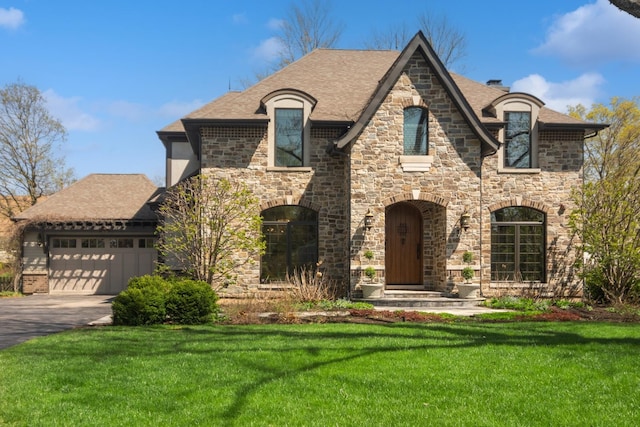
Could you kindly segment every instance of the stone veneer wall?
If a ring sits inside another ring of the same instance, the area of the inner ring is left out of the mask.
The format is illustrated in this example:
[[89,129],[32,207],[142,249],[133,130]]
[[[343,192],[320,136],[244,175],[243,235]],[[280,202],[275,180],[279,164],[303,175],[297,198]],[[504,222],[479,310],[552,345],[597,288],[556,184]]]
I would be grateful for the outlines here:
[[[362,254],[369,249],[375,253],[374,263],[380,277],[384,277],[385,249],[385,209],[395,203],[405,201],[413,203],[423,211],[424,231],[424,284],[427,288],[445,290],[450,269],[461,269],[463,252],[469,250],[479,256],[480,228],[480,143],[420,54],[416,54],[408,63],[403,73],[363,131],[351,147],[351,218],[350,233],[352,242],[351,259],[351,288],[355,289],[361,278],[361,270],[368,262]],[[398,161],[403,154],[403,109],[410,106],[422,106],[429,110],[428,154],[434,158],[427,172],[404,172]],[[458,220],[466,209],[471,215],[472,224],[467,232],[459,233]],[[373,228],[365,232],[363,225],[365,214],[370,209],[374,216]]]
[[[323,274],[344,284],[348,283],[348,183],[345,157],[331,157],[325,152],[328,142],[337,138],[345,130],[340,128],[312,128],[311,132],[309,168],[301,170],[288,170],[284,168],[268,168],[268,152],[267,127],[238,128],[202,128],[202,172],[206,175],[245,182],[260,200],[261,210],[282,205],[300,205],[316,210],[319,218],[318,231],[319,236],[318,249],[319,261],[323,262]],[[247,265],[239,272],[236,290],[253,290],[258,287],[260,275],[260,259],[254,265]]]
[[[496,295],[508,292],[522,293],[526,291],[545,296],[559,295],[572,296],[581,294],[581,283],[573,266],[576,259],[579,255],[576,250],[577,237],[573,236],[568,224],[569,216],[575,206],[571,198],[571,192],[582,184],[583,170],[583,133],[579,131],[540,131],[539,136],[539,172],[529,173],[503,173],[498,171],[498,154],[486,158],[483,165],[482,251],[482,278],[485,285],[482,292],[486,295]],[[547,284],[490,283],[491,239],[491,212],[507,206],[523,206],[535,208],[546,213],[546,254]]]
[[24,294],[45,293],[49,293],[48,276],[46,272],[40,273],[25,272],[22,276],[22,291]]

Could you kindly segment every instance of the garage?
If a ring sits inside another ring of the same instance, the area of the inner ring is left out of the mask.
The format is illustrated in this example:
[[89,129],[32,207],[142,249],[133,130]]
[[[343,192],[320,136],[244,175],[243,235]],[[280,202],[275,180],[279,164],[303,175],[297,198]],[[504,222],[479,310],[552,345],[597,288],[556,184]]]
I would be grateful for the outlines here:
[[63,294],[92,294],[115,295],[125,289],[130,278],[152,273],[155,269],[158,257],[155,247],[155,234],[158,221],[156,211],[163,189],[155,186],[146,176],[138,174],[92,174],[51,196],[13,218],[23,230],[22,247],[22,290],[24,294],[40,293]]
[[84,237],[80,238],[64,236],[51,237],[50,244],[49,287],[51,293],[115,294],[124,290],[129,279],[133,277],[153,273],[157,257],[153,237]]

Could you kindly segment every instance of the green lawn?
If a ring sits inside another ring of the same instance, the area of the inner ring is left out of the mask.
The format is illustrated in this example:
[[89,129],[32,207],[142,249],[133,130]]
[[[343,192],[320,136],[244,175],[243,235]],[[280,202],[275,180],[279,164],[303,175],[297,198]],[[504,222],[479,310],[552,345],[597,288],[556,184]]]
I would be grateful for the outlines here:
[[579,426],[640,426],[640,325],[632,324],[524,322],[520,323],[400,323],[385,325],[331,324],[124,328],[112,327],[76,330],[34,340],[0,352],[0,425],[51,426],[253,426],[439,426],[443,425],[498,426],[564,425]]

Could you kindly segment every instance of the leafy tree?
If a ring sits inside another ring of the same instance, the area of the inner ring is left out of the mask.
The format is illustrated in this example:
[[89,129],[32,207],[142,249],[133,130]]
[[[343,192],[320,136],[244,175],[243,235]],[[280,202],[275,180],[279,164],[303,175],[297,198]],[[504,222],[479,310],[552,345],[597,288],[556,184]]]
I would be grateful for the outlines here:
[[45,99],[36,87],[19,82],[7,85],[0,90],[0,213],[9,218],[35,203],[42,196],[56,192],[73,181],[73,171],[65,166],[64,158],[59,155],[59,149],[66,136],[66,131],[60,121],[52,117],[47,108]]
[[[429,12],[424,12],[417,17],[417,25],[422,31],[429,42],[440,59],[447,68],[451,68],[454,66],[461,66],[460,62],[466,55],[466,38],[463,32],[459,30],[449,22],[445,15],[436,15]],[[414,35],[415,32],[407,29],[407,25],[403,23],[401,25],[389,27],[386,31],[381,32],[377,31],[373,33],[370,42],[366,43],[367,47],[373,49],[400,49],[404,47]]]
[[584,251],[589,256],[583,270],[588,291],[610,302],[623,303],[639,295],[640,287],[640,110],[637,98],[632,100],[613,98],[609,107],[601,104],[594,104],[589,112],[580,105],[569,110],[573,116],[591,122],[610,123],[609,127],[585,142],[585,184],[581,190],[576,192],[576,199],[579,209],[572,213],[572,226],[581,238]]
[[280,69],[317,48],[330,48],[335,46],[342,33],[343,25],[331,15],[331,3],[323,0],[305,0],[300,3],[292,3],[278,35],[282,48],[279,60]]
[[261,236],[261,221],[257,199],[243,183],[199,175],[181,182],[167,191],[165,200],[160,209],[162,220],[158,230],[160,237],[158,249],[168,265],[179,268],[196,280],[204,281],[219,289],[233,282],[237,276],[236,270],[243,265],[254,262],[256,258],[264,252],[265,245]]

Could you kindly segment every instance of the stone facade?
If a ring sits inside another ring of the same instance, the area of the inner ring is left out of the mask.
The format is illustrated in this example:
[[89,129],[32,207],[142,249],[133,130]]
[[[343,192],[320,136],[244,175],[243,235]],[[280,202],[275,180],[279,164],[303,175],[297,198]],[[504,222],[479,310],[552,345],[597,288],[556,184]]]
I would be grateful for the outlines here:
[[[420,55],[415,55],[359,138],[351,147],[351,240],[356,243],[351,249],[352,261],[352,288],[357,287],[358,271],[365,261],[362,256],[363,251],[372,250],[381,262],[374,267],[384,271],[385,249],[385,212],[394,203],[409,202],[423,212],[423,248],[424,284],[427,289],[447,290],[449,271],[458,269],[463,251],[479,251],[479,230],[477,222],[464,233],[459,232],[458,221],[463,212],[469,212],[474,222],[480,217],[480,143],[438,80]],[[403,110],[410,106],[420,106],[428,109],[428,156],[429,170],[425,172],[405,172],[400,164],[403,151]],[[368,209],[374,214],[373,228],[365,233],[362,222]]]
[[[329,141],[337,138],[344,129],[334,128],[312,128],[310,144],[310,162],[308,167],[292,169],[268,167],[268,151],[267,128],[203,128],[202,163],[202,173],[208,176],[244,181],[259,198],[261,210],[284,205],[298,205],[310,208],[318,213],[318,259],[322,262],[325,275],[339,282],[346,282],[348,278],[348,193],[347,162],[345,157],[330,157],[325,150]],[[260,281],[260,260],[256,259],[254,264],[245,266],[238,272],[238,283],[245,289],[256,289]]]
[[[471,251],[474,259],[471,266],[485,296],[514,292],[532,292],[546,296],[555,295],[574,296],[580,293],[581,285],[573,266],[577,257],[576,242],[568,225],[568,217],[574,207],[570,193],[582,182],[583,142],[584,130],[575,124],[546,130],[534,119],[535,168],[503,170],[499,164],[502,155],[499,150],[492,154],[491,149],[499,144],[488,135],[478,131],[471,113],[455,96],[455,91],[423,52],[415,50],[397,75],[388,92],[368,102],[380,102],[371,116],[361,121],[362,127],[342,152],[328,152],[327,147],[347,134],[350,128],[344,122],[311,124],[308,163],[303,167],[287,168],[270,165],[269,117],[252,125],[204,125],[200,128],[201,170],[204,175],[242,181],[259,197],[261,211],[277,206],[298,205],[313,209],[318,215],[318,256],[328,277],[343,283],[353,292],[358,290],[366,267],[371,266],[376,270],[375,279],[389,285],[389,260],[391,256],[416,256],[416,252],[387,253],[391,214],[401,205],[419,213],[420,234],[417,255],[421,277],[412,288],[455,292],[455,285],[462,282],[463,254]],[[545,279],[540,283],[491,282],[491,216],[497,209],[516,206],[532,208],[544,214]],[[409,107],[420,107],[428,111],[428,152],[421,156],[405,156],[403,152],[404,110]],[[260,283],[260,259],[239,271],[238,288],[246,290],[258,288]],[[494,117],[493,136],[501,136],[502,117]],[[540,102],[527,95],[520,102]],[[502,99],[501,92],[492,92],[493,99]],[[469,219],[467,225],[460,222],[463,215]],[[365,218],[370,215],[371,224],[365,224]],[[538,115],[542,103],[534,108]]]

